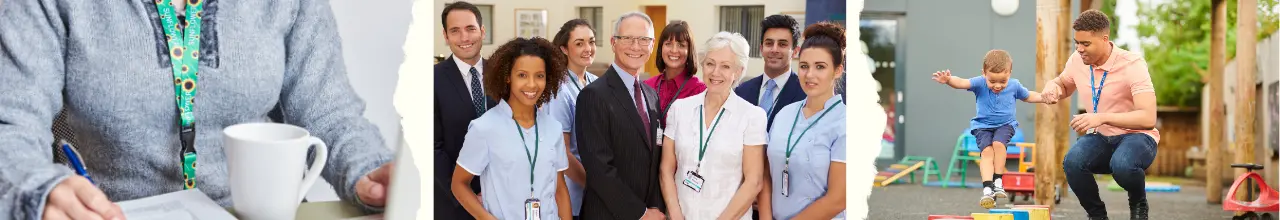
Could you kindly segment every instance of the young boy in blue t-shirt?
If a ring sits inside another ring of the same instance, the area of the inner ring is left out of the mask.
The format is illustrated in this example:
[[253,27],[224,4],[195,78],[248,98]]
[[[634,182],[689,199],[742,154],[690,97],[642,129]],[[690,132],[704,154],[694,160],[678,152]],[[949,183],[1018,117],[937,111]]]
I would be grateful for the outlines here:
[[989,51],[985,56],[983,61],[982,76],[965,79],[952,76],[949,70],[935,72],[932,77],[937,82],[948,85],[956,89],[964,89],[974,93],[976,97],[977,115],[970,122],[971,133],[976,138],[978,147],[981,152],[981,161],[979,166],[983,183],[983,193],[979,203],[983,207],[989,209],[995,207],[995,199],[1007,197],[1002,185],[1001,176],[1004,172],[1006,157],[1006,146],[1013,135],[1018,123],[1016,119],[1015,99],[1031,103],[1042,103],[1041,95],[1024,87],[1017,79],[1011,79],[1011,59],[1007,52],[999,49]]

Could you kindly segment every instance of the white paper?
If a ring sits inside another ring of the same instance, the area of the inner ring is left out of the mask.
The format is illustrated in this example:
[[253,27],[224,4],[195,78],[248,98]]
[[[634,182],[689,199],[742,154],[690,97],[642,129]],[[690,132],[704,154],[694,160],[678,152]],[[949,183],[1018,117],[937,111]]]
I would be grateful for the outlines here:
[[122,208],[127,219],[136,220],[149,220],[153,219],[162,220],[236,220],[236,218],[202,192],[197,188],[134,200],[116,203]]

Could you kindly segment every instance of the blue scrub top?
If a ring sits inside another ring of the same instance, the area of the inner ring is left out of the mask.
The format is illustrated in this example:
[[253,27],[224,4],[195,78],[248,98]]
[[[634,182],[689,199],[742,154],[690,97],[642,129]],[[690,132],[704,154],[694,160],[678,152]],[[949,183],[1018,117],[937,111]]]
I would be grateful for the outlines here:
[[[577,96],[588,83],[593,82],[598,78],[588,72],[584,73],[587,83],[577,82],[577,76],[571,71],[567,71],[568,76],[565,81],[561,83],[559,91],[556,97],[547,104],[550,113],[562,126],[562,132],[571,133],[569,143],[571,153],[581,161],[581,157],[577,148],[577,142],[576,131],[574,129]],[[574,182],[566,176],[565,179],[570,195],[574,216],[579,216],[585,186]]]
[[[828,173],[831,162],[845,163],[846,153],[846,117],[845,104],[833,105],[842,98],[836,94],[826,101],[822,110],[807,119],[803,114],[796,116],[807,99],[787,105],[775,116],[769,138],[767,150],[773,191],[772,199],[774,219],[791,219],[819,198],[825,195],[828,187]],[[788,137],[793,131],[792,142],[795,146],[792,152],[789,165],[790,185],[789,196],[782,196],[782,173],[786,159],[786,145]],[[819,120],[815,120],[828,108],[832,110]],[[801,134],[811,124],[815,125],[800,138]],[[846,212],[841,212],[836,218],[844,218]]]
[[[530,163],[526,152],[533,153],[536,143],[537,149],[536,167],[534,171],[533,194],[541,203],[541,219],[559,219],[555,195],[556,191],[556,180],[562,177],[557,173],[567,169],[568,165],[564,147],[561,125],[545,111],[537,111],[536,128],[520,128],[512,118],[512,110],[507,102],[503,101],[470,123],[457,163],[468,172],[479,177],[483,194],[482,198],[484,209],[499,219],[524,219],[524,202],[530,198]],[[524,138],[523,144],[520,136],[517,132],[523,133]]]

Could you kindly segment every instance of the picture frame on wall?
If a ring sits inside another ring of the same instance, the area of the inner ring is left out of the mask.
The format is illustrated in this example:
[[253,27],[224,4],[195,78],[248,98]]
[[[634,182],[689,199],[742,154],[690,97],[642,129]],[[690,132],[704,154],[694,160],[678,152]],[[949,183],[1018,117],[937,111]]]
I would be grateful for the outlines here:
[[515,12],[515,29],[516,37],[526,38],[539,37],[546,38],[547,20],[547,12],[543,9],[519,8],[514,10]]

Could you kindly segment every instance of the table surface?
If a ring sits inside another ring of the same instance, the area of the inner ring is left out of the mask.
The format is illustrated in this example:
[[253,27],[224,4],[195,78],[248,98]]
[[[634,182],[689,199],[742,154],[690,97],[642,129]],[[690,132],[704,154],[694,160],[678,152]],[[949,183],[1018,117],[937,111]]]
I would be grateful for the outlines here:
[[[329,201],[327,202],[309,202],[300,204],[295,219],[319,220],[336,220],[363,216],[367,215],[354,206],[340,201]],[[234,209],[227,208],[228,212],[235,215]]]

